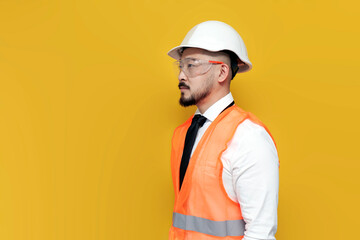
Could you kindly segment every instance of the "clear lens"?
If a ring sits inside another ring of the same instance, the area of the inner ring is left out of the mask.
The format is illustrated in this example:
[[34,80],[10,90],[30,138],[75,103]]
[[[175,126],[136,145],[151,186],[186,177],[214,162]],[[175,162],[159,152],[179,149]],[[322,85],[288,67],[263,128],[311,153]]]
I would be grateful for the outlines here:
[[174,64],[176,71],[177,76],[179,75],[182,70],[186,76],[189,77],[194,77],[207,73],[213,64],[208,62],[210,61],[196,59],[192,58],[184,58],[186,59],[179,60],[174,63]]

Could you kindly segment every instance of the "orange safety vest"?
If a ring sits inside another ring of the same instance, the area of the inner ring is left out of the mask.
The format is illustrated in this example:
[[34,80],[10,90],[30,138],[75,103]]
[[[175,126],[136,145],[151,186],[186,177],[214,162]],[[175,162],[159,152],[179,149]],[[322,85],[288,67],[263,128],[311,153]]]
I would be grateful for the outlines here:
[[179,192],[179,177],[180,165],[187,131],[191,124],[192,116],[186,122],[175,129],[172,141],[171,164],[173,182],[175,193],[175,202],[173,214],[173,220],[169,235],[169,240],[217,240],[221,239],[232,240],[238,240],[243,238],[245,229],[245,223],[243,219],[239,203],[233,201],[229,198],[223,185],[222,176],[223,164],[222,166],[221,155],[226,149],[229,142],[232,138],[239,124],[248,119],[257,124],[264,127],[271,136],[268,130],[253,114],[246,112],[234,105],[224,111],[213,121],[204,134],[193,153],[190,159],[181,189]]

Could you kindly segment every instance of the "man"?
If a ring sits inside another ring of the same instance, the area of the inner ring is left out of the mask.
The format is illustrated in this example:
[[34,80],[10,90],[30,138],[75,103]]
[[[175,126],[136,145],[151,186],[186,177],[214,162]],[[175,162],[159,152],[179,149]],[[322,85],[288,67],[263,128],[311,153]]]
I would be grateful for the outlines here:
[[244,72],[250,70],[252,66],[248,58],[244,42],[236,31],[227,24],[216,21],[208,21],[199,24],[189,31],[181,45],[170,50],[168,55],[176,59],[176,63],[179,68],[179,88],[181,92],[180,105],[185,106],[196,105],[197,109],[194,115],[176,129],[173,136],[172,143],[171,162],[173,181],[175,192],[175,202],[172,225],[169,235],[169,240],[207,240],[220,239],[269,240],[274,238],[277,227],[278,181],[278,158],[275,144],[266,127],[252,114],[244,111],[234,104],[233,98],[230,92],[230,83],[236,73]]

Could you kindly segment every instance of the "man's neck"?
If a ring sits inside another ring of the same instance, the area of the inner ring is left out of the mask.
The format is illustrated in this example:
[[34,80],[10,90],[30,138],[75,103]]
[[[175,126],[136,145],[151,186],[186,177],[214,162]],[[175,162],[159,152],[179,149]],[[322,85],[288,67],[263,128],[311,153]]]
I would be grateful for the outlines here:
[[201,114],[204,114],[208,108],[209,108],[215,103],[219,100],[227,95],[230,91],[226,91],[228,92],[223,92],[216,95],[206,97],[206,98],[196,104],[197,107]]

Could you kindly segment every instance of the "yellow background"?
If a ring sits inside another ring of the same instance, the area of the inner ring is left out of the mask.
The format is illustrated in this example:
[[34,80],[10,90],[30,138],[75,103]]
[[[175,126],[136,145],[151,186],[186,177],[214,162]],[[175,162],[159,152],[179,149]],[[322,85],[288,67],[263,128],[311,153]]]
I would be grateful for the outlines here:
[[360,103],[359,60],[360,56],[359,5],[357,1],[292,0],[236,1],[166,0],[162,1],[68,0],[0,0],[0,240],[90,240],[141,239],[166,240],[172,217],[173,195],[169,162],[171,137],[174,128],[190,116],[196,108],[183,109],[178,104],[179,92],[172,66],[173,60],[166,55],[167,51],[180,43],[185,35],[194,25],[206,20],[220,20],[232,25],[242,36],[247,46],[250,59],[254,66],[252,71],[237,76],[232,84],[232,91],[238,105],[258,116],[270,129],[277,142],[280,159],[280,180],[278,240],[358,239],[360,192],[360,152],[359,142]]

